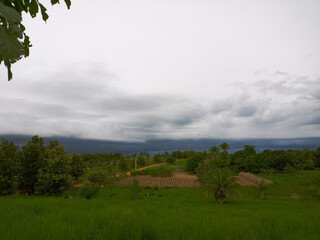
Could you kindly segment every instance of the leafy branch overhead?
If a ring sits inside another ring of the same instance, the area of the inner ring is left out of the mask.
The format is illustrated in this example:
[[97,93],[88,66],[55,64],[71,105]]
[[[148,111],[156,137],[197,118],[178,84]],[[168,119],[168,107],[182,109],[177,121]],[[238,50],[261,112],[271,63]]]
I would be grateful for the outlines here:
[[[47,13],[47,10],[43,4],[41,4],[39,0],[0,0],[0,64],[4,63],[7,68],[8,72],[8,80],[11,80],[12,78],[11,64],[15,63],[23,57],[29,57],[29,50],[31,46],[29,36],[25,32],[25,27],[22,23],[22,12],[29,14],[33,19],[40,12],[43,20],[46,21],[49,17]],[[71,0],[63,0],[66,4],[68,9],[70,8],[71,4]],[[51,5],[59,4],[59,0],[51,0]]]

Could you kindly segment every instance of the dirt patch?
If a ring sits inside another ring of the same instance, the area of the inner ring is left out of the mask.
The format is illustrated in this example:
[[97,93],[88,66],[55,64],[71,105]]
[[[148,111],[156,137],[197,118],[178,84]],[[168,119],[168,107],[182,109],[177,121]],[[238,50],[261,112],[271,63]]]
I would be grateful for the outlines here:
[[[199,187],[200,185],[197,181],[197,177],[186,173],[176,173],[171,177],[153,177],[148,175],[144,176],[138,176],[136,177],[140,186],[148,186],[155,187],[153,186],[162,187]],[[130,183],[133,178],[134,177],[129,177],[127,178],[122,180],[114,184],[119,185],[130,185]]]
[[151,166],[143,167],[136,170],[139,171],[149,168],[153,167],[168,164],[166,163],[158,163],[160,164],[149,165]]
[[235,177],[237,178],[237,183],[242,186],[257,186],[257,183],[263,180],[268,184],[273,183],[270,180],[266,179],[264,179],[255,175],[251,173],[245,172],[241,172],[240,171],[239,176]]

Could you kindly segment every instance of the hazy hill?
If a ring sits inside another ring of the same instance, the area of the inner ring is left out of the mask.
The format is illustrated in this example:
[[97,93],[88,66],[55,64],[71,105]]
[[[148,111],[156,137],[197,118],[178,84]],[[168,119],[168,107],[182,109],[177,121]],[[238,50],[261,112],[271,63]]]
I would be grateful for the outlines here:
[[[124,142],[101,140],[87,139],[83,139],[67,137],[44,137],[45,142],[47,143],[51,140],[57,139],[61,145],[62,145],[67,149],[68,153],[101,153],[120,152],[126,154],[130,154],[136,152],[148,152],[152,154],[156,152],[162,152],[166,151],[170,152],[174,150],[192,150],[201,151],[206,150],[211,146],[217,146],[225,141],[231,146],[231,152],[234,152],[243,149],[243,146],[247,144],[256,146],[257,153],[267,149],[302,149],[306,148],[313,149],[320,147],[320,138],[308,138],[286,139],[196,139],[174,140],[165,139],[155,140],[148,140],[144,142]],[[6,139],[12,141],[16,144],[21,146],[31,139],[31,136],[23,135],[0,135],[0,139]]]

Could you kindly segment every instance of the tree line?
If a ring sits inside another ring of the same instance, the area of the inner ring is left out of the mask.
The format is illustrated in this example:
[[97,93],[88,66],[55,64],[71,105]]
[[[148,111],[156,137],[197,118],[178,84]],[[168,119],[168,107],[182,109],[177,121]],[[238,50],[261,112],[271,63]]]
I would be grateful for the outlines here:
[[43,138],[34,135],[26,144],[20,147],[7,140],[2,140],[0,147],[0,195],[5,195],[13,193],[18,190],[22,193],[29,194],[37,194],[58,195],[71,186],[89,169],[96,168],[104,168],[112,175],[117,171],[127,171],[155,163],[165,162],[172,163],[180,159],[186,159],[186,171],[198,174],[199,182],[210,169],[226,168],[235,173],[242,171],[257,173],[265,173],[270,174],[274,172],[282,172],[293,173],[297,170],[304,170],[320,168],[320,147],[315,151],[307,149],[301,150],[266,150],[260,153],[256,153],[254,145],[245,145],[243,150],[238,151],[232,154],[229,153],[230,147],[227,143],[223,143],[219,146],[211,146],[208,151],[198,152],[191,150],[157,153],[152,156],[146,152],[134,153],[130,155],[126,155],[119,153],[85,154],[67,154],[66,149],[55,140],[45,146]]

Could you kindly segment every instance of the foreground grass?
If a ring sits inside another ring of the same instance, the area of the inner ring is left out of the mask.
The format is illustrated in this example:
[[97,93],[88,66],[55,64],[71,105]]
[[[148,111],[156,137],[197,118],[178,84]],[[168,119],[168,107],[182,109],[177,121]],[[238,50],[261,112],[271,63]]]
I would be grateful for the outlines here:
[[[134,201],[130,199],[131,195],[130,188],[111,186],[103,188],[97,198],[91,200],[77,199],[77,192],[69,192],[75,198],[67,199],[60,197],[32,197],[12,196],[0,198],[0,239],[300,239],[320,239],[320,201],[312,197],[300,198],[293,198],[286,192],[279,192],[276,187],[283,187],[286,183],[291,192],[297,189],[299,194],[303,193],[295,186],[294,181],[299,186],[299,176],[291,176],[288,180],[284,180],[285,175],[272,176],[275,185],[268,190],[266,200],[259,200],[257,191],[250,187],[238,187],[242,196],[240,200],[229,199],[224,206],[217,204],[214,199],[199,195],[198,189],[189,189],[177,188],[153,190],[142,190],[140,200]],[[147,198],[146,193],[152,191],[154,196]],[[300,179],[304,181],[306,177]]]

